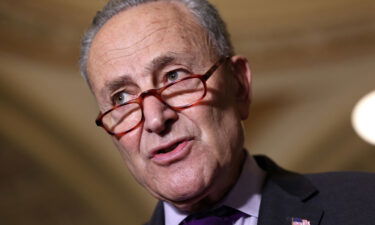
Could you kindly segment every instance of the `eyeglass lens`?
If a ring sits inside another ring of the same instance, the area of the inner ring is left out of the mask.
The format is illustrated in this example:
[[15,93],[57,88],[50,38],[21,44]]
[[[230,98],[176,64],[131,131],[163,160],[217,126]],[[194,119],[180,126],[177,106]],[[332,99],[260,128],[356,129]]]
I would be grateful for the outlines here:
[[[189,105],[193,104],[200,100],[203,96],[205,92],[205,88],[204,83],[200,78],[195,77],[191,77],[177,82],[163,90],[160,96],[164,103],[171,107],[176,108],[182,108]],[[102,118],[103,124],[108,130],[116,134],[128,131],[135,127],[142,119],[142,110],[141,106],[137,103],[129,103],[116,108]]]

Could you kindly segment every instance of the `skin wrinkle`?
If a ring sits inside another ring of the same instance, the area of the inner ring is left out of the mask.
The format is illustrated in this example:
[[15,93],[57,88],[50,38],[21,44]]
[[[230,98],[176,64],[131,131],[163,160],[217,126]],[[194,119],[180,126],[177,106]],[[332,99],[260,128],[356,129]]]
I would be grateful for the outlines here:
[[[146,40],[151,37],[154,33],[167,29],[167,27],[163,27],[154,31],[147,35],[142,39],[126,47],[115,49],[110,50],[102,55],[105,55],[103,56],[111,55],[113,51],[114,52],[119,52],[118,54],[120,55],[112,57],[111,57],[103,62],[103,65],[108,64],[109,62],[117,60],[121,58],[129,57],[135,54],[139,51],[148,47],[153,44],[151,43],[148,45],[144,46],[141,48],[135,49],[126,54],[121,55],[120,53],[125,51],[130,50],[137,47],[137,43],[138,44]],[[159,43],[163,42],[163,37],[160,41],[159,39]]]
[[[161,27],[150,32],[143,38],[127,46],[122,48],[112,49],[106,52],[99,56],[99,58],[106,58],[106,56],[110,56],[106,60],[102,60],[101,64],[105,65],[121,58],[129,57],[142,50],[149,47],[152,43],[142,47],[134,50],[129,53],[121,55],[110,57],[111,53],[116,51],[123,52],[130,49],[135,48],[141,43],[152,37],[154,34],[162,31],[172,27],[177,27],[178,30],[181,30],[181,34],[183,34],[182,26],[188,30],[188,33],[193,33],[197,31],[191,28],[197,29],[204,34],[204,43],[210,42],[206,31],[201,28],[198,24],[196,18],[192,18],[184,16],[185,21],[183,23],[179,21],[175,22],[172,22],[172,18],[168,20],[168,25]],[[188,41],[196,48],[201,45],[202,40],[197,40],[194,38],[185,37],[181,35],[182,38]],[[145,27],[153,27],[152,25],[156,24],[160,26],[159,20],[157,20]],[[167,32],[165,32],[163,37],[159,39],[159,43],[162,43],[167,35]],[[206,51],[212,53],[211,48],[208,48]],[[190,26],[186,26],[187,23]],[[207,45],[202,45],[205,46]]]
[[[214,120],[221,120],[222,116],[219,116],[223,113],[218,112],[220,113],[215,113],[215,111],[212,111],[211,114],[214,115],[215,118],[219,118]],[[215,105],[220,106],[219,104],[213,104],[213,102],[209,102],[205,100],[204,101],[203,99],[202,104],[209,105]],[[219,95],[220,92],[216,91],[216,89],[211,89],[211,87],[208,91],[212,93],[217,93],[213,95]],[[225,88],[225,85],[221,85],[225,82],[221,82],[220,81],[219,86],[224,86]],[[204,192],[205,190],[210,188],[210,185],[204,190],[201,191]],[[226,134],[225,136],[227,137],[228,132],[226,130]],[[209,204],[210,201],[207,201],[206,204]],[[224,107],[225,109],[225,106],[221,105],[221,107]],[[181,201],[181,203],[185,202],[186,201]],[[217,102],[216,100],[215,102]],[[176,183],[178,183],[177,181]],[[225,91],[224,92],[225,94]]]
[[[151,37],[156,33],[160,32],[169,28],[169,26],[165,26],[155,29],[154,29],[147,34],[141,39],[133,43],[131,43],[127,46],[121,48],[117,48],[111,49],[105,52],[102,53],[104,54],[99,55],[99,58],[105,58],[110,55],[114,52],[119,51],[120,53],[135,48],[141,43]],[[112,61],[122,58],[131,56],[145,48],[147,48],[154,43],[150,43],[150,44],[145,46],[141,48],[136,49],[127,54],[120,55],[115,57],[110,57],[106,60],[103,61],[102,64],[105,65]],[[103,43],[103,45],[110,44],[112,44],[111,40],[107,43]],[[164,39],[165,36],[159,40],[160,44]],[[159,23],[155,22],[153,23],[159,25]],[[177,24],[173,26],[176,26],[180,24]],[[102,46],[100,47],[104,47],[106,46]],[[115,17],[119,15],[114,16]]]
[[[192,57],[190,56],[179,56],[182,55],[177,53],[171,52],[169,52],[163,56],[156,57],[150,64],[146,66],[146,71],[157,71],[153,73],[154,83],[156,83],[157,76],[156,73],[161,70],[165,67],[172,63],[176,63],[177,66],[179,61],[180,62],[185,62],[186,66],[191,70],[192,64]],[[108,99],[112,98],[111,97],[107,97],[113,95],[110,93],[113,93],[120,89],[120,88],[125,86],[128,84],[136,85],[127,73],[122,75],[118,76],[118,78],[105,82],[104,88],[100,90],[101,96],[107,96],[103,98]],[[112,106],[111,104],[110,107]]]
[[[152,31],[148,33],[150,34],[145,35],[145,37],[134,43],[132,43],[125,47],[117,49],[113,49],[103,53],[103,55],[107,55],[111,53],[113,51],[120,50],[124,51],[130,49],[134,46],[135,46],[141,42],[145,40],[151,36],[152,36],[152,34],[159,31],[160,30],[166,29],[169,27],[167,26],[163,27],[161,27],[157,29],[151,30]],[[133,10],[138,7],[134,7],[129,9],[128,10],[128,11]],[[152,24],[155,24],[156,22],[152,23],[151,22],[149,26],[146,27],[152,26],[153,28]],[[158,8],[159,7],[155,7],[154,10],[157,10]],[[115,15],[113,18],[117,17],[119,15]],[[105,23],[104,27],[106,25]],[[135,52],[134,50],[133,52]],[[130,55],[132,55],[131,53]],[[102,57],[101,55],[100,57]],[[106,64],[105,62],[104,64]],[[159,9],[160,11],[160,8]],[[100,33],[100,30],[99,31]]]
[[[219,50],[217,50],[212,46],[216,46],[215,42],[211,44],[212,40],[209,36],[207,31],[204,27],[206,27],[201,23],[200,14],[195,12],[196,11],[186,8],[186,7],[183,3],[179,2],[170,1],[169,4],[173,6],[176,10],[177,11],[179,10],[186,13],[185,14],[181,13],[180,12],[179,16],[184,16],[186,17],[180,19],[179,22],[183,21],[187,23],[187,22],[192,21],[192,23],[199,26],[203,31],[206,35],[205,40],[206,38],[205,42],[209,48],[210,53],[212,53],[210,56],[212,57],[219,52],[223,52]],[[94,40],[97,35],[97,33],[100,32],[101,28],[100,27],[96,33],[91,37],[92,40],[87,52],[86,58],[85,69],[84,68],[85,74],[85,78],[90,88],[90,91],[93,92],[92,87],[92,83],[89,77],[91,73],[90,74],[89,67],[89,61],[90,50],[92,46],[93,38]],[[164,8],[157,6],[153,7],[153,11],[157,10],[162,11],[159,13],[163,14],[163,12]],[[138,7],[138,6],[134,6],[129,8],[123,9],[126,10],[131,10]],[[149,2],[142,5],[152,4],[152,2]],[[107,19],[101,27],[106,24],[108,21]],[[118,13],[111,17],[117,17]]]
[[[159,74],[163,74],[165,72],[166,68],[169,68],[172,64],[174,68],[175,67],[179,67],[181,66],[190,70],[191,70],[192,66],[192,57],[183,53],[172,52],[168,52],[165,54],[157,57],[153,59],[152,60],[150,64],[146,66],[146,70],[150,71],[151,72],[154,79],[154,84],[156,88],[162,87],[157,85],[159,82],[158,83],[158,78],[163,77]],[[167,70],[170,71],[170,69]]]
[[[213,75],[207,82],[208,92],[204,100],[198,105],[179,111],[172,110],[153,97],[145,97],[144,108],[145,120],[143,124],[119,139],[112,138],[128,168],[138,182],[148,190],[156,198],[170,202],[181,210],[194,211],[213,203],[222,197],[233,183],[238,174],[238,170],[235,165],[241,164],[243,156],[242,143],[238,138],[242,136],[241,124],[238,111],[238,107],[247,107],[247,103],[238,101],[234,95],[236,87],[231,80],[237,76],[230,76],[229,71],[222,66]],[[201,74],[207,71],[218,59],[218,55],[211,56],[212,52],[207,44],[207,35],[199,24],[181,22],[186,18],[194,22],[194,17],[190,14],[184,14],[188,11],[181,6],[177,7],[169,2],[153,2],[121,12],[117,17],[113,17],[100,31],[92,44],[89,62],[93,90],[100,106],[104,104],[103,97],[100,92],[105,84],[116,79],[122,74],[128,75],[141,91],[163,85],[162,83],[154,84],[151,77],[165,72],[172,68],[167,66],[158,72],[153,68],[147,68],[152,64],[152,60],[171,51],[176,53],[182,65],[191,64],[190,71]],[[158,147],[175,141],[182,138],[192,138],[186,155],[182,158],[175,161],[160,165],[150,156],[150,151]],[[142,49],[130,57],[121,58],[104,65],[101,63],[114,54],[126,55],[132,49],[115,51],[108,53],[109,50],[128,46],[138,41],[137,48]],[[145,40],[145,35],[160,27],[168,27],[167,30],[156,32]],[[150,27],[150,22],[160,21],[156,27]],[[175,60],[170,67],[178,66],[179,62]],[[103,59],[103,52],[108,52],[107,58]],[[155,11],[155,6],[163,10]],[[109,42],[113,45],[102,45]],[[130,36],[127,31],[133,31]]]
[[[183,27],[183,25],[188,24],[187,28],[193,27],[199,27],[199,29],[203,31],[202,32],[206,33],[205,31],[200,28],[202,27],[197,26],[198,21],[194,18],[194,21],[190,18],[185,16],[181,21],[184,20],[184,24],[181,22],[176,22],[169,18],[167,26],[161,27],[152,31],[143,38],[136,42],[129,45],[129,46],[122,48],[117,49],[113,49],[109,51],[104,53],[103,55],[109,55],[111,52],[116,51],[124,51],[129,50],[132,48],[136,48],[138,44],[142,42],[147,40],[149,38],[155,33],[161,31],[174,26],[179,27]],[[111,58],[103,62],[103,64],[107,64],[110,61],[118,59],[124,57],[128,57],[133,55],[144,48],[147,48],[152,44],[150,42],[150,44],[143,47],[143,48],[139,48],[134,50],[127,54],[121,55],[118,56],[111,59]],[[160,20],[156,20],[156,21],[150,23],[146,28],[150,27],[154,28],[155,24],[158,25],[160,24]],[[168,33],[164,33],[166,34],[159,41],[160,43],[163,42]],[[206,36],[206,42],[211,43],[209,40],[208,35],[204,35]],[[189,38],[181,37],[187,40],[189,40]],[[193,44],[198,42],[196,42],[192,41]],[[191,33],[194,30],[190,30]],[[175,23],[177,24],[172,24]]]
[[[127,47],[116,49],[112,49],[105,53],[99,56],[101,57],[110,55],[111,52],[116,51],[126,51],[124,50],[129,49],[132,47],[135,48],[137,43],[141,43],[144,39],[145,40],[150,37],[155,33],[163,30],[167,28],[165,27],[158,29],[153,32],[152,32],[141,40],[136,42],[136,44],[132,45],[131,47]],[[154,43],[150,43],[150,44],[142,48],[140,48],[135,50],[131,53],[122,55],[115,57],[110,58],[104,61],[103,64],[103,65],[108,64],[108,63],[118,59],[128,57],[143,49],[148,47]],[[166,34],[159,40],[159,43],[163,42]],[[196,47],[198,42],[196,42],[192,41],[192,45],[193,43]],[[107,83],[106,86],[108,85]],[[177,26],[176,24],[175,26]]]

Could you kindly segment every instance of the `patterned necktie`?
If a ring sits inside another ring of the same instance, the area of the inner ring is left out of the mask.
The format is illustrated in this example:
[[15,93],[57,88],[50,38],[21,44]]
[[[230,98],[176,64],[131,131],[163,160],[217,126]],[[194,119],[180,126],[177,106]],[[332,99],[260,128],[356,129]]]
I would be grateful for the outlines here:
[[248,217],[248,214],[242,212],[230,207],[226,206],[222,206],[212,211],[211,211],[203,213],[193,214],[184,219],[180,224],[181,225],[233,225],[239,218],[244,217]]

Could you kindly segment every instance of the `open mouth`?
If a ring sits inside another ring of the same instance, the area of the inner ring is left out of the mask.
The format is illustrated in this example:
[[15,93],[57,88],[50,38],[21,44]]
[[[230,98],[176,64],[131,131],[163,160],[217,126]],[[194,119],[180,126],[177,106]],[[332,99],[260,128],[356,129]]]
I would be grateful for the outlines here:
[[177,148],[183,141],[179,141],[181,142],[178,142],[167,148],[161,149],[156,152],[156,154],[165,154],[170,152]]
[[192,139],[190,138],[185,138],[181,139],[175,141],[177,142],[172,142],[169,144],[161,146],[157,149],[156,149],[151,153],[150,158],[151,160],[159,165],[163,166],[170,165],[171,163],[179,161],[185,158],[189,153],[191,149],[192,143]]

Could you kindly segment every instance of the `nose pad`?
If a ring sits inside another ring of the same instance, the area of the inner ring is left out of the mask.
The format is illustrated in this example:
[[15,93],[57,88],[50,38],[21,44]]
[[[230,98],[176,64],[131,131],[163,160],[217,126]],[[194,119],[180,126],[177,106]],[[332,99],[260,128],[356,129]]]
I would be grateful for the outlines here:
[[161,134],[167,132],[171,127],[174,122],[178,119],[178,115],[176,111],[175,111],[155,97],[153,96],[149,96],[144,99],[143,104],[143,111],[145,119],[144,124],[144,128],[147,132]]

